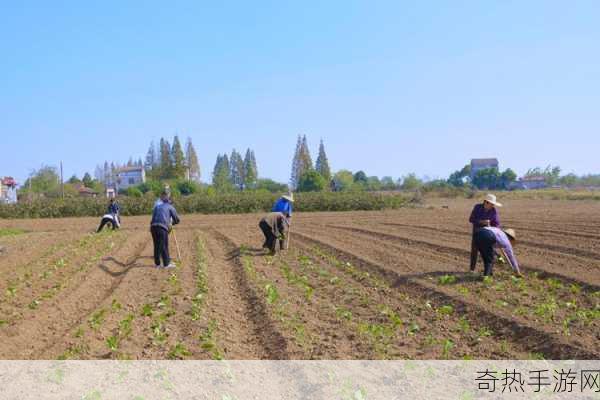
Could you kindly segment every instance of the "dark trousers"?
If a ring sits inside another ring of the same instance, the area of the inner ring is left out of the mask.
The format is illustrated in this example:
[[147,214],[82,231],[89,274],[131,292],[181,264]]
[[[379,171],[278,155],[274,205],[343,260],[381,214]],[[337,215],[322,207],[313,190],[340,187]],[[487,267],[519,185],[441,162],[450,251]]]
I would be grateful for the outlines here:
[[265,241],[263,244],[263,248],[267,248],[272,252],[270,253],[275,253],[276,250],[277,238],[273,233],[272,228],[264,221],[259,222],[259,226],[263,233],[265,237]]
[[161,264],[161,257],[163,262],[163,266],[168,266],[171,261],[169,253],[169,234],[167,230],[161,227],[157,226],[152,226],[151,231],[154,247],[154,261],[157,266]]
[[484,262],[484,276],[492,276],[493,272],[493,267],[495,259],[495,251],[494,246],[496,243],[496,238],[493,232],[487,229],[480,229],[473,236],[475,245]]
[[97,232],[101,232],[105,225],[107,225],[109,222],[111,225],[113,230],[115,230],[117,227],[115,223],[109,218],[103,218],[101,221],[101,223],[97,230]]
[[478,249],[475,242],[475,237],[476,233],[481,229],[474,226],[473,225],[472,238],[471,245],[470,266],[470,271],[474,271],[476,267],[478,259]]

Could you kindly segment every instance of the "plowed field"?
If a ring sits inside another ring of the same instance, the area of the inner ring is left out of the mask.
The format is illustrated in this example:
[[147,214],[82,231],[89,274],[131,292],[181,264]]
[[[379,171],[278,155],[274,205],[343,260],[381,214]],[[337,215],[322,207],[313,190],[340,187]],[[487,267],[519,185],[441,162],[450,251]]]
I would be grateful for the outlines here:
[[92,233],[100,220],[93,218],[0,221],[0,228],[21,228],[25,233],[0,237],[0,359],[453,359],[600,358],[600,202],[511,201],[501,209],[502,224],[515,228],[520,238],[516,253],[526,275],[522,279],[513,277],[506,266],[496,265],[493,280],[467,273],[470,244],[470,227],[467,221],[473,201],[455,200],[422,207],[385,212],[307,213],[294,215],[290,250],[271,257],[261,251],[262,237],[257,225],[261,215],[184,215],[176,233],[182,259],[177,259],[175,241],[171,238],[171,253],[177,260],[176,270],[154,270],[148,217],[123,218],[123,228],[115,232]]

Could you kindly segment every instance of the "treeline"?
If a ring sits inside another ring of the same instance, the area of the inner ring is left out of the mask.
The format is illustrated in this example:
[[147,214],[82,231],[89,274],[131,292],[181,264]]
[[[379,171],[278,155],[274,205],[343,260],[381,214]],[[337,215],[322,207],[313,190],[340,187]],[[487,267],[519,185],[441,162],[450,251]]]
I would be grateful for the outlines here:
[[[201,193],[188,196],[175,197],[174,203],[180,213],[231,214],[261,212],[266,212],[271,209],[274,201],[278,198],[278,194],[264,192],[250,191],[226,193],[219,193],[208,189]],[[295,210],[300,211],[344,211],[393,209],[401,207],[413,200],[401,194],[363,193],[301,193],[297,195]],[[0,218],[52,218],[94,216],[102,215],[106,209],[106,198],[83,198],[61,199],[40,198],[33,201],[14,204],[0,204]],[[123,216],[130,216],[150,214],[156,199],[153,195],[148,194],[139,198],[129,197],[124,197],[119,200]]]

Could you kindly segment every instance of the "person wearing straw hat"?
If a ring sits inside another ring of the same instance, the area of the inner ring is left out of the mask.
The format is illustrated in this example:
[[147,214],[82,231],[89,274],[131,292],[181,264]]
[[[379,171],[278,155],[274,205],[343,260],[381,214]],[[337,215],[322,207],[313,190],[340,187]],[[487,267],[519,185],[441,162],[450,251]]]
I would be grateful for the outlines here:
[[492,194],[487,194],[483,200],[483,202],[475,205],[470,216],[469,221],[472,225],[472,238],[470,264],[470,270],[474,271],[477,263],[478,255],[478,250],[475,243],[475,235],[481,228],[490,227],[500,228],[500,224],[499,215],[497,209],[503,206],[498,202],[496,196]]
[[288,223],[292,215],[293,204],[294,202],[294,197],[292,192],[290,192],[281,196],[275,203],[272,208],[271,212],[280,212],[285,215],[288,220]]
[[494,262],[496,258],[496,253],[495,249],[499,249],[503,254],[517,276],[521,276],[520,268],[513,249],[516,243],[516,232],[512,229],[502,229],[490,226],[479,229],[474,235],[474,241],[478,251],[482,256],[484,263],[484,276],[492,276]]
[[288,228],[286,237],[284,241],[280,241],[280,250],[286,250],[289,248],[290,234],[289,229],[291,221],[294,199],[293,192],[289,191],[288,193],[283,195],[277,200],[272,208],[271,212],[277,212],[281,213],[285,216],[287,228]]

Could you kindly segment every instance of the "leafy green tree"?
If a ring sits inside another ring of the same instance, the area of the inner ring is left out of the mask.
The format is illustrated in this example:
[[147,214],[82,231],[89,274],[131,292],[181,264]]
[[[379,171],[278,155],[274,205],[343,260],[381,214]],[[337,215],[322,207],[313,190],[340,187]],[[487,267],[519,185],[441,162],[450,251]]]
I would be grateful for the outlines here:
[[186,145],[186,165],[188,169],[188,178],[195,182],[200,182],[201,174],[200,166],[197,154],[193,144],[191,138],[188,138]]
[[94,187],[94,183],[92,178],[90,174],[86,172],[83,177],[82,182],[86,188],[92,188]]
[[371,191],[378,191],[382,190],[382,185],[380,179],[376,176],[370,176],[372,177],[368,177],[365,186],[366,190]]
[[172,169],[171,178],[180,179],[184,179],[186,175],[187,165],[186,167],[185,157],[182,146],[177,135],[175,135],[171,151],[172,163]]
[[78,184],[82,182],[81,181],[76,175],[74,175],[66,182],[72,185]]
[[323,191],[326,187],[326,181],[320,173],[315,170],[307,170],[301,177],[299,181],[297,191],[300,192],[314,192]]
[[368,180],[368,178],[365,172],[361,170],[361,171],[356,172],[353,176],[353,180],[355,183],[362,184],[366,184]]
[[560,177],[560,178],[558,183],[562,186],[569,187],[573,187],[577,185],[580,180],[575,174],[571,173]]
[[470,176],[471,172],[471,168],[470,164],[468,164],[460,170],[456,171],[450,175],[447,182],[451,185],[457,187],[461,187],[465,186],[466,182]]
[[417,177],[415,173],[409,173],[409,174],[403,177],[402,182],[401,188],[404,190],[416,190],[422,187],[424,185],[423,184],[422,180]]
[[500,174],[497,168],[486,168],[478,171],[473,179],[473,185],[479,189],[486,189],[490,190],[497,189],[499,185],[500,181]]
[[23,186],[24,186],[23,193],[28,193],[45,195],[51,197],[57,197],[60,193],[60,178],[56,167],[48,166],[43,166],[38,170],[33,172],[29,179],[27,179]]
[[391,176],[385,176],[381,178],[381,182],[382,190],[389,191],[396,190],[397,186],[394,180]]
[[175,183],[176,190],[177,189],[180,194],[185,196],[190,195],[196,193],[200,191],[200,187],[198,183],[193,181],[184,180],[180,180]]
[[256,190],[264,190],[268,191],[272,193],[280,193],[288,191],[288,185],[276,182],[271,179],[258,179],[256,186]]
[[352,172],[347,170],[340,170],[335,174],[333,178],[334,186],[336,191],[348,191],[352,189],[354,185],[354,181]]
[[244,178],[245,173],[244,169],[244,162],[240,154],[234,149],[233,150],[229,159],[230,175],[230,180],[234,187],[239,190],[243,190],[245,181]]
[[319,148],[319,153],[317,158],[315,167],[316,171],[322,175],[326,182],[331,182],[332,176],[329,164],[328,158],[325,151],[324,145],[322,139]]
[[517,175],[512,169],[508,168],[500,175],[498,188],[505,189],[503,190],[509,189],[510,185],[517,180]]

